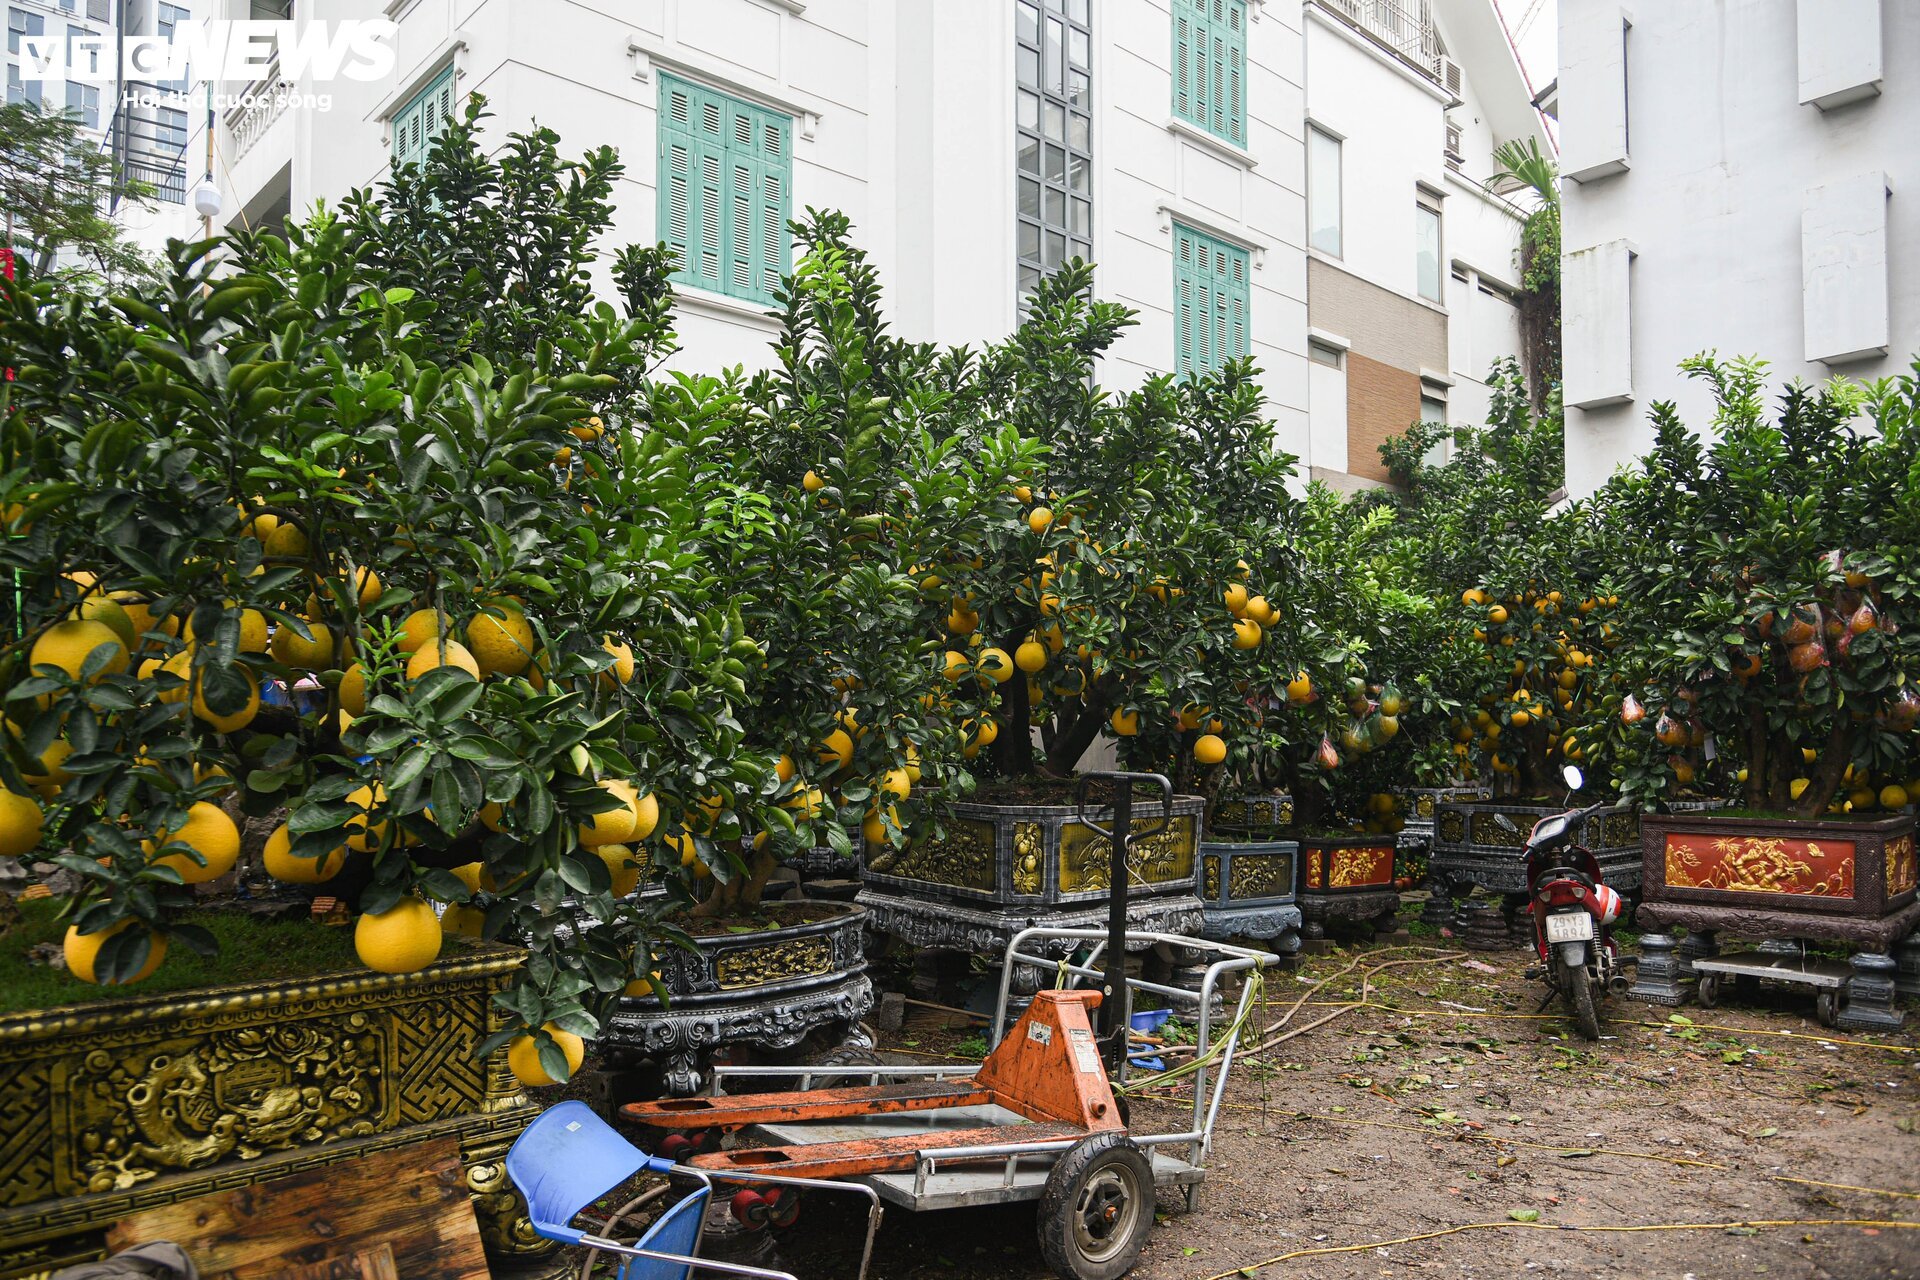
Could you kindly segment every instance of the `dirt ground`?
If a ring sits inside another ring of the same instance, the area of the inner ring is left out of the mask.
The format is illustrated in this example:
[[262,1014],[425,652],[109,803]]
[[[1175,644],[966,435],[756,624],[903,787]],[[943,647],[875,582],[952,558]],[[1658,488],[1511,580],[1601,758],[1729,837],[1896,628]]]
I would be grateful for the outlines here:
[[[1135,1276],[1142,1280],[1271,1280],[1530,1275],[1857,1280],[1920,1275],[1920,1231],[1894,1223],[1920,1223],[1920,1012],[1898,1036],[1833,1036],[1811,1019],[1811,1000],[1785,991],[1764,1007],[1671,1010],[1615,999],[1604,1006],[1604,1039],[1587,1045],[1553,1009],[1537,1015],[1538,986],[1523,979],[1526,953],[1464,954],[1441,939],[1419,939],[1415,949],[1334,951],[1269,979],[1260,1026],[1271,1026],[1303,998],[1285,1029],[1337,1015],[1236,1067],[1197,1212],[1181,1215],[1167,1202]],[[1030,1205],[918,1215],[889,1211],[871,1270],[876,1280],[1042,1276]],[[812,1280],[851,1278],[858,1258],[855,1215],[814,1196],[797,1225],[767,1243],[760,1257]],[[964,1023],[922,1010],[882,1045],[901,1061],[937,1061],[971,1034]],[[1133,1106],[1135,1128],[1179,1125],[1183,1102],[1144,1098]],[[1491,1224],[1415,1242],[1400,1239],[1472,1224]]]

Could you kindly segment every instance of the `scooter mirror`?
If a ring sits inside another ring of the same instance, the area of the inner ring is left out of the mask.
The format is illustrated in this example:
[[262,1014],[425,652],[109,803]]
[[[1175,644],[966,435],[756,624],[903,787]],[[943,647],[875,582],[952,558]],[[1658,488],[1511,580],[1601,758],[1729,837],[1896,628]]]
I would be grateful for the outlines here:
[[1582,789],[1584,782],[1584,776],[1582,772],[1577,766],[1569,764],[1563,769],[1563,777],[1570,791],[1576,792]]
[[1493,816],[1496,824],[1508,832],[1518,832],[1518,827],[1505,813],[1496,811]]

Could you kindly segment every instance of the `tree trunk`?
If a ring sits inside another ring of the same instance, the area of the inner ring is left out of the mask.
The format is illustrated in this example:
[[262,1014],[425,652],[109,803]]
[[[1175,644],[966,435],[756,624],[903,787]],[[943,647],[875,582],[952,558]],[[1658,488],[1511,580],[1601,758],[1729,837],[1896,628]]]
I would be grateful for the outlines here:
[[1843,709],[1836,709],[1834,722],[1830,730],[1825,748],[1819,754],[1819,765],[1795,809],[1799,816],[1809,818],[1819,817],[1832,801],[1839,788],[1848,762],[1841,753],[1847,739],[1848,713]]
[[1747,731],[1747,760],[1748,778],[1744,788],[1744,802],[1748,808],[1763,809],[1770,761],[1769,744],[1763,708],[1756,704],[1749,711]]
[[[1004,711],[993,749],[993,758],[1003,775],[1011,778],[1030,777],[1034,771],[1030,706],[1026,673],[1017,670],[1002,688]],[[1017,645],[1007,651],[1016,651]]]
[[1096,686],[1089,691],[1089,699],[1081,708],[1072,722],[1064,727],[1048,751],[1045,766],[1046,772],[1055,777],[1069,776],[1083,754],[1092,744],[1105,724],[1107,708],[1104,689]]

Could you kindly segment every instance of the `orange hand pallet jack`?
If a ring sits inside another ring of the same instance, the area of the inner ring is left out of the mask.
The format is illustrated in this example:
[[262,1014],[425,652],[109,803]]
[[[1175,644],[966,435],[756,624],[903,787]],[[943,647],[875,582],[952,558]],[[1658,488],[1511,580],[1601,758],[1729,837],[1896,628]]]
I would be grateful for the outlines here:
[[[978,1067],[717,1067],[711,1096],[628,1104],[620,1117],[659,1135],[654,1148],[692,1176],[780,1188],[812,1181],[871,1189],[874,1205],[859,1280],[863,1280],[882,1200],[916,1211],[1037,1199],[1042,1254],[1063,1280],[1115,1280],[1135,1265],[1153,1222],[1157,1190],[1182,1191],[1191,1210],[1204,1177],[1213,1128],[1237,1043],[1260,984],[1244,982],[1234,1018],[1217,1036],[1210,1006],[1226,977],[1273,963],[1271,954],[1185,936],[1125,929],[1129,845],[1166,829],[1171,816],[1172,785],[1160,774],[1094,773],[1080,779],[1079,818],[1111,844],[1111,898],[1107,930],[1029,928],[1011,939],[1004,958],[990,1054]],[[1136,990],[1198,1011],[1192,1123],[1179,1133],[1133,1132],[1113,1084],[1126,1082],[1128,1013]],[[1162,943],[1211,956],[1198,993],[1127,977],[1125,951]],[[1064,989],[1040,992],[1006,1035],[1011,975],[1020,964],[1061,972]],[[799,1091],[725,1095],[727,1076],[794,1076]],[[1140,783],[1157,787],[1163,812],[1157,827],[1133,831],[1133,792]],[[1088,783],[1113,783],[1111,827],[1087,818]],[[868,1078],[856,1087],[808,1089],[813,1077]],[[762,1193],[751,1189],[735,1195],[735,1213],[764,1208]],[[1080,962],[1064,962],[1043,953],[1088,950]],[[773,1204],[790,1206],[789,1192],[774,1190]],[[1097,990],[1072,985],[1097,980]]]

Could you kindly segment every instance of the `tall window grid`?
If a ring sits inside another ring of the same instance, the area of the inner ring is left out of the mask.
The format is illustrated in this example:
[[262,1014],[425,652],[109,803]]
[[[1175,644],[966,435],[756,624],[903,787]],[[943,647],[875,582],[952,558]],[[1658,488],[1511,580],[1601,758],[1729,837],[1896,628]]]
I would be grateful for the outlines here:
[[1249,355],[1250,255],[1246,249],[1176,222],[1173,226],[1175,279],[1176,373],[1203,372],[1221,367],[1227,360]]
[[1092,257],[1091,54],[1090,0],[1016,0],[1016,186],[1017,286],[1022,300],[1032,294],[1043,276],[1056,270],[1070,257]]
[[675,281],[744,300],[773,304],[775,291],[791,264],[790,228],[793,117],[690,81],[664,74],[660,75],[658,207],[659,236],[679,255]]
[[453,116],[455,68],[449,65],[436,75],[434,79],[396,112],[391,123],[392,147],[392,169],[396,174],[406,166],[424,164],[432,143]]
[[1246,100],[1245,96],[1247,0],[1173,0],[1173,109],[1176,117],[1198,126],[1239,147],[1247,146]]

